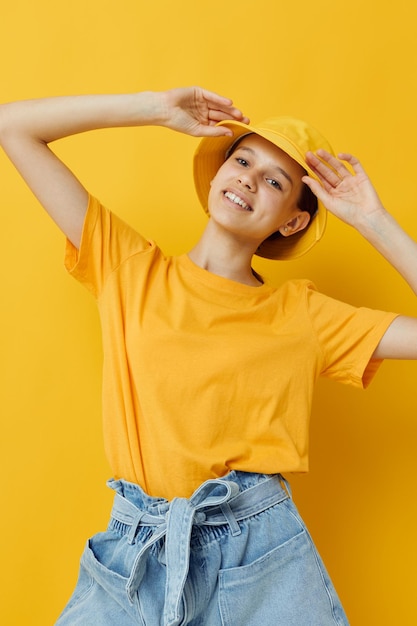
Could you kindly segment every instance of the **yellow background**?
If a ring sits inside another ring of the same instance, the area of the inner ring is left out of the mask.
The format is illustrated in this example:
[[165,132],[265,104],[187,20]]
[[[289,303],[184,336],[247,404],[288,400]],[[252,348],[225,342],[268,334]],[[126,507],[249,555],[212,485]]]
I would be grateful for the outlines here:
[[[416,169],[417,120],[415,8],[411,0],[398,0],[394,5],[366,0],[281,3],[274,0],[199,3],[194,0],[147,2],[140,0],[72,0],[71,4],[47,0],[16,0],[2,5],[0,31],[1,101],[70,93],[120,92],[198,84],[229,96],[255,121],[274,114],[292,114],[307,119],[327,136],[338,151],[350,151],[360,157],[388,207],[408,231],[417,234]],[[0,154],[1,200],[1,314],[0,337],[1,424],[0,453],[2,483],[1,542],[1,620],[5,625],[52,625],[75,585],[79,559],[86,537],[105,527],[112,497],[104,484],[110,472],[102,450],[100,393],[101,353],[98,319],[93,299],[64,272],[62,262],[63,238],[37,204],[4,156]],[[354,626],[416,625],[415,580],[417,506],[415,500],[415,443],[417,439],[416,363],[386,362],[369,391],[362,392],[327,382],[320,382],[313,413],[310,475],[292,479],[295,498],[323,556]],[[61,141],[55,147],[92,193],[172,254],[189,249],[206,220],[198,204],[191,180],[191,159],[197,140],[162,129],[121,129],[97,132]],[[301,261],[279,264],[258,261],[257,268],[276,284],[290,276],[310,277],[325,292],[350,302],[416,315],[416,298],[398,275],[353,231],[330,218],[326,239]]]

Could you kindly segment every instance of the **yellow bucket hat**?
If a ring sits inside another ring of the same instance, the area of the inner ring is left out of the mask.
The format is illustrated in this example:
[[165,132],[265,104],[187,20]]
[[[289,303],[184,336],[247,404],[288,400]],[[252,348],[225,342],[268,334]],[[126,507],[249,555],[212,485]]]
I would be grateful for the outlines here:
[[[315,129],[302,120],[286,116],[268,119],[256,125],[247,125],[236,121],[226,120],[218,123],[232,130],[234,136],[210,137],[203,138],[197,148],[194,157],[194,178],[197,195],[204,209],[208,213],[208,198],[211,182],[220,167],[228,156],[228,152],[235,142],[244,135],[254,133],[266,139],[281,149],[305,169],[309,176],[318,179],[306,163],[305,156],[307,151],[315,152],[319,147],[333,154],[333,150],[325,138]],[[318,209],[307,228],[288,237],[280,237],[273,239],[268,239],[261,245],[256,254],[269,259],[284,260],[296,258],[307,252],[323,235],[326,224],[327,212],[322,203],[318,202]]]

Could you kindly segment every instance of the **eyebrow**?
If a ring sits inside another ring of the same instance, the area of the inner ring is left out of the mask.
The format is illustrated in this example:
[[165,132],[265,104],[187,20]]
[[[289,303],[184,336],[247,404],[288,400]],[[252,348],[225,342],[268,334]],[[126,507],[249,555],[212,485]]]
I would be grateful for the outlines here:
[[[290,183],[293,187],[293,181],[289,174],[283,169],[280,166],[274,165],[273,168],[279,171]],[[240,149],[248,152],[252,154],[256,155],[256,151],[251,148],[247,146],[237,146],[236,150]]]

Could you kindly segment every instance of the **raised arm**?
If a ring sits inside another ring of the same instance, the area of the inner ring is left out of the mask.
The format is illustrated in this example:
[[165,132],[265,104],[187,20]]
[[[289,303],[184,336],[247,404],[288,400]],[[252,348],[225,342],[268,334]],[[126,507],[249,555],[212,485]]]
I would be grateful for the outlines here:
[[60,228],[75,246],[79,247],[88,197],[87,191],[65,164],[53,153],[48,144],[63,137],[100,128],[153,125],[165,126],[174,130],[195,136],[218,135],[230,133],[226,128],[214,126],[219,121],[225,119],[248,120],[233,105],[231,100],[197,87],[170,90],[165,92],[143,92],[134,94],[75,96],[22,101],[0,105],[0,143],[3,148],[37,198]]
[[[394,218],[387,212],[359,161],[350,154],[340,153],[337,158],[321,150],[314,154],[309,152],[306,159],[321,181],[322,185],[311,178],[305,176],[304,181],[331,212],[346,223],[357,229],[387,260],[402,276],[417,296],[417,243],[401,227]],[[389,327],[376,350],[374,356],[380,358],[417,359],[417,318],[399,316]],[[352,168],[353,174],[344,164],[349,163]]]

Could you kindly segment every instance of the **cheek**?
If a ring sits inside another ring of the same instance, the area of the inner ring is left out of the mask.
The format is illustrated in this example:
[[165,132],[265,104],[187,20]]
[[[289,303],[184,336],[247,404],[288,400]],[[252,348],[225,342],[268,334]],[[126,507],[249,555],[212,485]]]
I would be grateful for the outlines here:
[[286,210],[288,204],[288,200],[283,195],[278,192],[274,190],[275,191],[269,191],[265,193],[263,198],[264,206],[268,207],[268,211],[270,218],[278,220]]
[[216,203],[218,204],[219,193],[219,189],[215,182],[215,180],[213,180],[210,184],[210,186],[208,194],[207,205],[208,211],[207,211],[209,215],[211,214],[214,207],[215,207]]
[[292,198],[286,198],[281,195],[278,199],[276,196],[271,198],[265,199],[265,202],[268,202],[268,221],[272,229],[278,230],[283,224],[289,218],[293,215],[295,209],[295,205]]
[[221,176],[221,172],[220,169],[210,182],[210,186],[208,196],[208,202],[210,206],[210,201],[216,196],[218,196],[221,192],[223,188]]
[[215,187],[213,185],[213,180],[210,184],[210,188],[208,194],[208,205],[209,211],[214,195],[215,191]]

